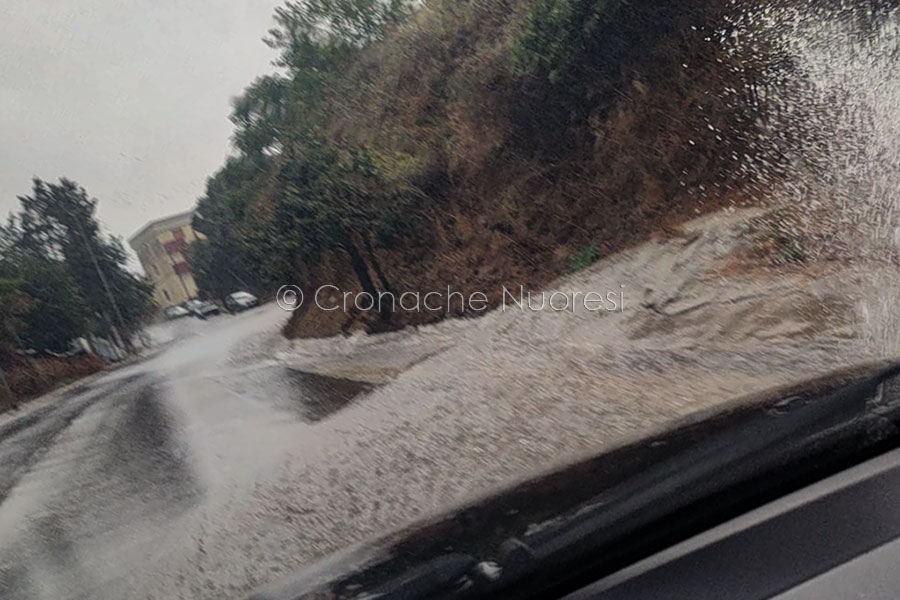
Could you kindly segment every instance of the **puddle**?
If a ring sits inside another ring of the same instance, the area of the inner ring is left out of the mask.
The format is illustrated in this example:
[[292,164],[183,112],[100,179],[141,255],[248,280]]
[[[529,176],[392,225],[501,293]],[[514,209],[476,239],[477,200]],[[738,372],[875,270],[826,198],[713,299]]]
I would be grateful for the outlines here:
[[377,386],[373,384],[326,376],[286,369],[295,392],[292,404],[292,409],[297,411],[303,420],[312,423],[320,421],[346,407],[359,397],[371,391]]

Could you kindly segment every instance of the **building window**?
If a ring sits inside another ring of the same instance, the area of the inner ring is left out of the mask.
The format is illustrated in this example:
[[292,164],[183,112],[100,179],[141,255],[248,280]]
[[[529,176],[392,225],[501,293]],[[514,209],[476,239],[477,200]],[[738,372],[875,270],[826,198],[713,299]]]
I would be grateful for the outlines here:
[[165,243],[163,246],[166,252],[170,255],[179,252],[183,251],[187,246],[187,244],[183,237],[180,239],[176,239]]

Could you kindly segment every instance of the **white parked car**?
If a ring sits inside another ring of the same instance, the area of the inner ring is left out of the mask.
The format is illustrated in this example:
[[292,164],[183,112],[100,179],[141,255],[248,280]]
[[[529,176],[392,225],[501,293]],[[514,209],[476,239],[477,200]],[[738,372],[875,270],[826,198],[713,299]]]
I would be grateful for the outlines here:
[[190,313],[191,314],[201,319],[205,319],[210,316],[219,315],[220,311],[219,306],[213,302],[195,299],[193,299],[186,302],[185,306]]
[[245,291],[239,291],[233,293],[226,297],[224,303],[227,310],[232,313],[236,313],[255,307],[259,305],[259,301],[257,297]]
[[172,320],[188,316],[191,314],[188,310],[183,307],[179,305],[168,306],[164,311],[164,313],[167,319]]

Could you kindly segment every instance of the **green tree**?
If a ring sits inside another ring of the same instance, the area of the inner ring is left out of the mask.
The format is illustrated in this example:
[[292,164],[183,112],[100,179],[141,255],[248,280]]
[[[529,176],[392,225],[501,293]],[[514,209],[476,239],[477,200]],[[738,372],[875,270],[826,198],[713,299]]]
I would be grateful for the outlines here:
[[83,188],[64,178],[57,184],[47,183],[39,179],[34,179],[32,195],[19,197],[22,209],[19,218],[21,237],[17,245],[25,253],[51,261],[62,261],[78,292],[93,313],[99,317],[94,325],[104,331],[114,323],[123,329],[122,334],[127,336],[137,331],[151,301],[152,286],[125,269],[127,256],[120,239],[104,236],[95,217],[97,200],[89,197]]
[[90,310],[84,301],[64,262],[20,249],[22,234],[15,218],[11,216],[6,226],[0,229],[0,332],[2,351],[8,353],[14,348],[25,349],[64,351],[73,338],[83,335],[89,329]]
[[[389,160],[366,148],[338,148],[323,134],[329,115],[325,101],[333,85],[363,48],[382,38],[386,30],[408,18],[416,4],[415,0],[310,0],[287,3],[275,10],[275,26],[264,41],[280,54],[275,64],[284,68],[284,74],[258,78],[233,102],[234,146],[238,152],[208,181],[205,195],[199,199],[194,227],[208,238],[196,245],[189,260],[201,288],[218,296],[242,283],[262,287],[300,279],[299,272],[319,264],[326,253],[345,253],[363,291],[377,294],[377,288],[390,289],[390,283],[375,254],[375,245],[404,236],[413,220],[406,210],[415,196],[414,189],[388,166],[399,161]],[[266,203],[266,210],[252,210],[259,201]]]
[[198,285],[203,290],[220,298],[238,289],[250,288],[258,292],[268,280],[262,263],[252,259],[247,240],[248,221],[252,218],[252,207],[268,177],[269,160],[259,155],[253,156],[230,157],[224,166],[207,181],[206,194],[199,199],[192,224],[193,228],[206,236],[206,240],[199,240],[192,245],[188,260]]
[[83,335],[87,331],[90,318],[90,310],[79,294],[77,285],[69,273],[64,263],[31,256],[23,256],[21,262],[15,265],[18,272],[18,291],[26,296],[27,308],[18,315],[19,326],[12,325],[10,329],[16,331],[22,344],[27,348],[60,352],[67,350],[72,339]]
[[275,250],[275,254],[286,254],[308,264],[316,264],[324,252],[340,252],[346,255],[361,287],[365,292],[376,295],[378,290],[370,269],[383,290],[391,290],[391,284],[375,255],[373,241],[389,242],[408,236],[415,230],[413,213],[408,209],[417,196],[414,187],[393,176],[378,155],[365,149],[339,150],[323,142],[313,141],[298,147],[290,146],[280,174],[275,213],[269,230],[282,245]]
[[230,118],[236,128],[232,139],[235,147],[245,156],[258,157],[274,155],[280,153],[280,143],[290,123],[289,112],[290,81],[277,75],[259,77],[246,89],[242,95],[232,101],[233,110]]
[[410,0],[306,0],[302,2],[289,1],[275,10],[276,27],[271,30],[265,43],[281,52],[278,64],[287,68],[293,73],[304,71],[328,72],[347,61],[356,51],[383,36],[386,28],[404,21],[412,12],[415,2]]
[[28,298],[20,289],[21,282],[4,275],[0,280],[0,362],[6,363],[11,354],[19,347],[19,337],[22,326],[21,316],[28,308]]

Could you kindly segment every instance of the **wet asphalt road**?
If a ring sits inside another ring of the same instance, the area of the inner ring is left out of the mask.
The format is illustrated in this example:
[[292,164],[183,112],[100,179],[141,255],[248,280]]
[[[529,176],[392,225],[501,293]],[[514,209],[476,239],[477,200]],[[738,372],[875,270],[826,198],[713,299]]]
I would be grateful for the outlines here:
[[235,317],[222,315],[205,322],[189,319],[166,324],[155,334],[161,344],[148,359],[103,375],[48,402],[37,401],[18,415],[5,415],[0,422],[0,599],[151,597],[142,593],[149,565],[171,555],[180,542],[179,533],[192,525],[192,510],[227,503],[278,462],[281,451],[316,421],[350,403],[363,389],[353,384],[308,379],[268,358],[285,314],[271,305]]

